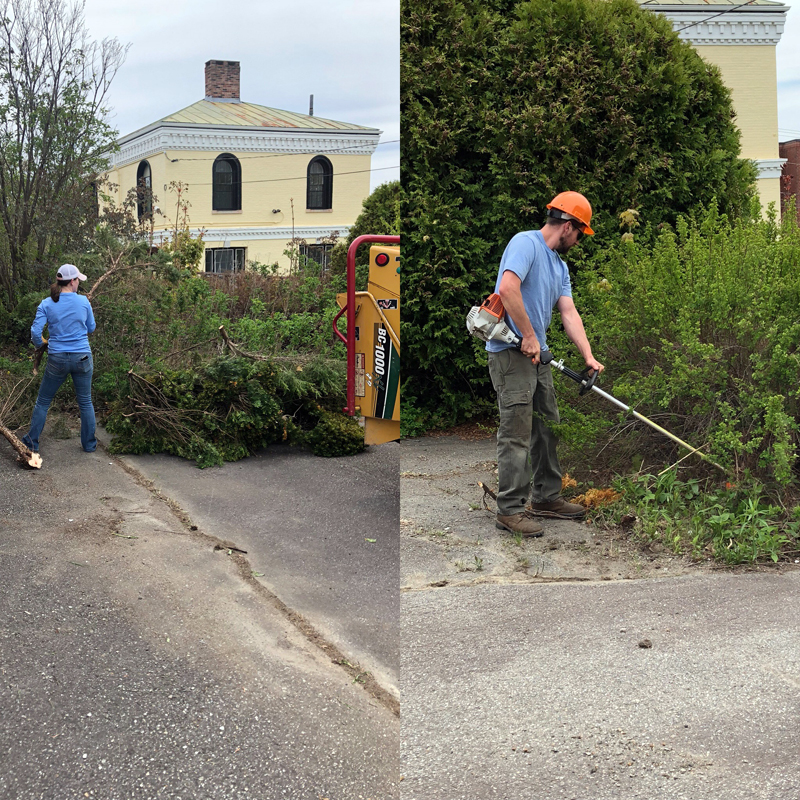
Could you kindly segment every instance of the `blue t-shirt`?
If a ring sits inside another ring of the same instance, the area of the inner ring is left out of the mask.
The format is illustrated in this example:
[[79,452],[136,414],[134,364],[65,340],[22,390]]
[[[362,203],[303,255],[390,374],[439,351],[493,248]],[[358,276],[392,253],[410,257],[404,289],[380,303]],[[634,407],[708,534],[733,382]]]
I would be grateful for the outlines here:
[[[557,253],[548,247],[541,232],[541,230],[522,232],[514,236],[507,246],[502,257],[495,288],[497,293],[504,272],[509,269],[521,279],[520,289],[526,311],[542,349],[547,349],[546,332],[552,317],[552,311],[561,296],[572,296],[569,272],[566,264]],[[493,340],[486,343],[486,351],[497,352],[514,346]],[[520,331],[508,314],[505,319],[511,329],[522,339]]]
[[31,330],[31,340],[38,348],[42,343],[42,333],[46,323],[49,331],[48,353],[73,352],[91,352],[87,335],[95,330],[96,325],[91,306],[87,298],[74,292],[62,292],[56,304],[49,296],[39,304]]

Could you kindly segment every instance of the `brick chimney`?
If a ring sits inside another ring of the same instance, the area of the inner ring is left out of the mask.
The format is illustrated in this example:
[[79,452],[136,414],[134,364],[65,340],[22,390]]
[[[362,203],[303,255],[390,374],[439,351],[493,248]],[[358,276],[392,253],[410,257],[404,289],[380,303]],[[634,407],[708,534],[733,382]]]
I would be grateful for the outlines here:
[[205,65],[205,99],[214,101],[231,102],[240,102],[240,62],[234,61],[208,60]]

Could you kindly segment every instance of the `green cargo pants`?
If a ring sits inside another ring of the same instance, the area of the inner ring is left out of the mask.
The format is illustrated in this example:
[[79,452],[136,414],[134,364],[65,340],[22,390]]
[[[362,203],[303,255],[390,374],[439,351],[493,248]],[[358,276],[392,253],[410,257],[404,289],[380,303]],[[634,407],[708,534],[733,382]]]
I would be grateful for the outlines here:
[[515,349],[506,349],[496,353],[488,353],[490,377],[498,397],[500,421],[497,437],[499,484],[497,503],[498,514],[506,516],[522,512],[529,499],[535,502],[553,502],[561,495],[561,471],[557,456],[555,435],[544,420],[559,422],[551,366],[533,365],[531,359]]

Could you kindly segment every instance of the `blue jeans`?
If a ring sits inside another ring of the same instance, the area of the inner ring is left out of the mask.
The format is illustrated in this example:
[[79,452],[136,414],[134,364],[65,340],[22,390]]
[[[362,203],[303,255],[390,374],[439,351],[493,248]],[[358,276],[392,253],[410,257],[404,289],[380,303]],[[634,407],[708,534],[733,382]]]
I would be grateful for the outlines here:
[[67,377],[71,374],[76,396],[80,411],[81,427],[81,444],[84,451],[91,452],[96,451],[97,443],[95,435],[96,421],[91,396],[91,383],[93,371],[93,359],[91,353],[79,352],[75,353],[56,353],[48,354],[46,367],[32,416],[30,431],[22,440],[34,453],[39,451],[39,438],[44,427],[48,410],[54,396]]

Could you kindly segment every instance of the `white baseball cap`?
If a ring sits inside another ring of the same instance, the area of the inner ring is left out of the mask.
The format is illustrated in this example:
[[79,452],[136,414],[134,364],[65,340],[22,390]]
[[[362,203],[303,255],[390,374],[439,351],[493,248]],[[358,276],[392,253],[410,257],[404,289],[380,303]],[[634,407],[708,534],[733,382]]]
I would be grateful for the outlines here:
[[57,273],[57,280],[72,280],[77,278],[81,281],[87,281],[87,276],[81,273],[77,268],[77,267],[71,264],[64,264],[59,269]]

